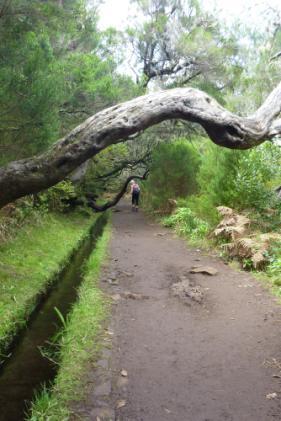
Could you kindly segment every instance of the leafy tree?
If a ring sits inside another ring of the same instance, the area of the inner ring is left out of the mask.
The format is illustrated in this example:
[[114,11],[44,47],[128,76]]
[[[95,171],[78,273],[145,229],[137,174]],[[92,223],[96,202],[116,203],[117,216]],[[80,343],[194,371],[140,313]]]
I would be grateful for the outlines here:
[[[281,132],[279,120],[281,85],[276,87],[261,107],[247,118],[241,116],[241,107],[237,107],[235,103],[240,94],[235,80],[230,98],[230,89],[225,90],[224,79],[228,80],[231,74],[237,77],[244,64],[243,57],[239,56],[235,38],[228,36],[213,17],[203,12],[196,1],[160,1],[137,2],[143,7],[145,18],[138,33],[135,27],[132,37],[139,36],[139,49],[149,61],[142,62],[143,75],[147,63],[151,69],[157,69],[156,74],[150,73],[150,80],[157,80],[168,87],[176,85],[187,75],[189,84],[211,91],[221,100],[222,88],[227,96],[225,100],[232,110],[238,110],[236,115],[226,110],[207,94],[191,88],[157,92],[111,108],[95,115],[69,132],[83,118],[124,98],[128,99],[141,92],[146,82],[138,88],[127,78],[118,74],[114,55],[108,56],[116,42],[115,31],[107,31],[106,35],[99,33],[96,28],[96,15],[87,11],[85,0],[59,1],[39,1],[15,0],[5,1],[0,13],[2,24],[0,31],[2,53],[1,84],[0,100],[3,107],[1,118],[3,161],[26,156],[35,152],[45,152],[32,159],[12,163],[0,171],[1,205],[30,192],[35,193],[62,180],[80,165],[112,144],[128,141],[149,127],[161,122],[164,129],[175,130],[176,125],[164,125],[164,121],[176,119],[193,123],[199,123],[214,143],[233,149],[248,149],[276,136]],[[55,136],[63,138],[49,149]],[[244,93],[248,93],[245,82],[241,88]],[[192,75],[195,68],[200,70],[200,74]],[[16,46],[21,43],[22,55]],[[223,52],[223,63],[219,52]],[[9,191],[6,185],[13,185]],[[200,54],[196,57],[197,47]]]
[[208,13],[204,12],[197,0],[175,0],[171,1],[163,0],[134,0],[133,3],[137,4],[140,13],[143,17],[141,24],[137,22],[128,29],[128,37],[133,49],[136,59],[138,79],[143,86],[147,86],[150,81],[155,81],[166,86],[184,85],[192,83],[221,99],[220,91],[229,81],[229,68],[235,69],[236,73],[240,68],[236,59],[237,45],[235,38],[231,35],[227,35],[216,18]]
[[196,174],[198,170],[200,161],[198,151],[186,140],[180,139],[168,144],[160,144],[154,151],[152,155],[152,163],[150,167],[150,174],[145,188],[146,194],[146,201],[149,207],[153,209],[160,209],[164,212],[169,210],[169,199],[183,198],[196,192],[197,185],[196,180]]
[[121,99],[132,97],[134,93],[134,86],[128,77],[117,75],[116,64],[111,56],[104,57],[103,51],[114,43],[114,37],[103,36],[97,29],[97,16],[94,9],[88,10],[86,0],[48,1],[28,0],[3,0],[0,8],[0,104],[1,164],[35,154],[44,150],[87,116]]
[[208,144],[203,154],[204,157],[198,174],[199,196],[195,197],[189,202],[189,206],[200,216],[210,221],[216,221],[215,211],[215,207],[223,205],[227,206],[240,210],[246,209],[250,210],[261,211],[268,207],[276,205],[274,187],[278,186],[278,182],[281,178],[280,162],[281,156],[281,150],[277,145],[269,144],[262,145],[252,150],[246,151],[231,151],[224,149],[217,148]]

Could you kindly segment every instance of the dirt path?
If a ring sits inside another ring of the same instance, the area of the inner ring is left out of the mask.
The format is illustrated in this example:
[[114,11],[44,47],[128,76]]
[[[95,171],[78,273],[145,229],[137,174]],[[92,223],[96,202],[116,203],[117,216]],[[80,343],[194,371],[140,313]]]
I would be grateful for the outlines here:
[[[281,334],[281,308],[276,302],[249,274],[236,272],[215,257],[205,256],[195,249],[188,249],[184,241],[174,238],[173,233],[147,221],[141,213],[132,213],[127,205],[119,205],[120,212],[114,213],[113,221],[114,233],[111,245],[111,263],[104,276],[104,280],[115,300],[113,320],[108,336],[112,338],[112,350],[105,349],[97,370],[89,373],[89,392],[85,403],[77,411],[83,419],[137,421],[256,421],[281,420],[281,364]],[[201,303],[187,297],[187,305],[171,294],[171,284],[188,279],[196,294],[199,290]],[[218,271],[217,275],[191,274],[190,269],[197,265],[210,266]],[[127,291],[141,295],[130,295]]]

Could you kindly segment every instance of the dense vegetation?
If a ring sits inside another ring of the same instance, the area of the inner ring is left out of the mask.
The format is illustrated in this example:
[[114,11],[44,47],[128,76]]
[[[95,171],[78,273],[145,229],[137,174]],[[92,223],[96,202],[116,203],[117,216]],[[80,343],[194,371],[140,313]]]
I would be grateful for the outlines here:
[[[226,28],[218,17],[204,11],[198,0],[131,0],[138,12],[123,32],[112,28],[102,32],[99,28],[99,1],[75,0],[0,0],[0,165],[46,151],[56,141],[94,113],[115,104],[150,92],[177,87],[201,88],[234,113],[247,115],[259,107],[280,77],[281,24],[279,12],[270,7],[264,11],[264,26],[254,30],[238,22]],[[49,282],[61,267],[92,221],[89,205],[103,202],[117,193],[128,177],[148,175],[147,181],[142,182],[142,206],[196,244],[206,243],[206,239],[218,248],[222,241],[214,241],[212,233],[219,220],[216,206],[227,206],[251,219],[251,234],[280,233],[281,207],[280,189],[281,183],[281,155],[280,140],[271,141],[248,151],[232,151],[212,145],[201,128],[192,123],[170,121],[162,123],[138,134],[138,139],[110,146],[88,161],[65,180],[49,189],[9,204],[0,211],[0,258],[1,291],[0,314],[2,322],[0,333],[0,353],[4,351],[19,327],[23,325],[36,304],[36,296],[47,288]],[[60,360],[65,372],[59,376],[54,388],[64,406],[73,390],[68,383],[77,387],[80,370],[74,359],[70,367],[68,342],[74,341],[79,326],[83,338],[77,336],[73,346],[78,350],[77,358],[84,359],[83,348],[97,335],[106,312],[105,302],[95,284],[108,236],[107,231],[86,269],[85,282],[80,291],[80,301],[65,326]],[[266,272],[280,295],[281,241],[276,240],[268,247]],[[45,419],[45,413],[63,417],[67,407],[59,407],[57,398],[47,392],[39,398],[33,409],[32,420]],[[245,258],[241,264],[248,269],[254,268]],[[95,301],[95,312],[87,312]],[[91,333],[87,329],[89,325],[96,327]]]
[[[278,79],[279,60],[271,60],[269,70],[267,64],[279,49],[280,35],[278,24],[278,13],[271,10],[265,25],[259,32],[237,27],[226,29],[217,17],[204,11],[198,1],[134,1],[138,15],[123,33],[111,29],[103,32],[98,29],[98,2],[88,2],[84,0],[50,1],[2,0],[0,40],[1,86],[0,96],[1,112],[1,164],[43,151],[86,117],[107,106],[138,95],[156,87],[190,86],[200,88],[214,96],[221,103],[236,112],[242,108],[245,113],[254,109],[259,105]],[[189,125],[166,123],[142,136],[141,147],[135,147],[132,143],[124,147],[115,146],[90,162],[86,177],[80,184],[76,193],[67,188],[65,196],[98,195],[113,184],[113,189],[117,187],[116,175],[126,174],[141,163],[144,167],[150,158],[153,145],[172,138],[180,132],[193,134],[200,129]],[[133,66],[135,75],[133,79],[126,75],[124,63],[128,62],[128,50],[133,54],[129,66]],[[260,44],[264,46],[259,55],[253,54]]]
[[[255,30],[239,23],[227,28],[212,14],[203,10],[198,1],[133,1],[138,13],[122,33],[113,28],[103,31],[99,30],[99,1],[90,3],[85,0],[50,1],[2,0],[0,4],[0,82],[0,102],[1,164],[42,152],[86,117],[112,104],[129,99],[153,89],[189,86],[202,89],[212,95],[223,105],[235,112],[249,113],[258,107],[279,79],[281,30],[278,12],[271,8],[264,11],[264,27]],[[279,143],[266,144],[250,151],[229,151],[211,145],[200,128],[192,124],[166,122],[139,135],[138,141],[128,141],[124,144],[113,145],[88,162],[67,180],[41,193],[9,205],[1,213],[0,233],[2,241],[11,240],[17,229],[34,218],[44,218],[47,212],[65,212],[117,193],[127,177],[134,175],[141,176],[149,171],[148,181],[143,186],[143,202],[148,209],[160,214],[173,212],[176,200],[178,208],[169,221],[193,237],[208,235],[218,221],[216,207],[220,205],[228,206],[240,211],[246,210],[252,215],[256,225],[261,232],[279,229],[280,202],[274,190],[281,185]],[[133,58],[128,66],[128,50]],[[269,208],[274,216],[268,217]]]
[[[280,233],[281,207],[281,201],[277,189],[281,183],[281,152],[280,145],[266,144],[249,151],[231,151],[220,149],[208,143],[203,146],[191,149],[190,142],[180,142],[181,147],[189,154],[189,184],[195,186],[195,192],[179,191],[178,186],[185,180],[186,172],[177,161],[173,162],[175,145],[169,144],[155,151],[155,162],[159,163],[157,168],[151,165],[151,176],[144,190],[148,189],[145,204],[148,210],[162,214],[172,213],[163,219],[164,225],[174,227],[180,234],[184,235],[195,244],[202,245],[206,238],[213,239],[212,233],[219,221],[218,206],[227,206],[242,214],[246,215],[251,221],[251,236],[266,233]],[[281,260],[280,256],[281,248],[281,239],[279,235],[266,252],[268,265],[266,268],[276,287],[280,287],[279,277]],[[244,267],[251,268],[250,260],[245,258],[241,261]],[[166,170],[162,171],[158,168],[167,168],[169,173],[173,173],[175,177],[167,177]],[[169,207],[170,199],[177,206]],[[275,290],[280,294],[280,288]],[[150,188],[150,182],[154,183]],[[182,158],[185,153],[181,152]],[[170,166],[174,166],[174,171]]]
[[102,34],[97,30],[97,16],[94,10],[87,10],[87,2],[78,0],[62,1],[15,0],[11,1],[3,0],[1,10],[0,43],[0,75],[1,85],[0,96],[1,118],[1,164],[13,159],[23,158],[42,151],[86,116],[121,98],[126,98],[128,91],[124,89],[130,82],[126,76],[120,76],[115,72],[117,63],[109,52],[114,43],[114,33]]

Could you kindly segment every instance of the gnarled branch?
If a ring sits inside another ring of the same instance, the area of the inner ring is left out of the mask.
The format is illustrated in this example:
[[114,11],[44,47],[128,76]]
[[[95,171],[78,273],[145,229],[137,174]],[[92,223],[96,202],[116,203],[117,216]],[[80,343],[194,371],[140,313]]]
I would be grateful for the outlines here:
[[107,172],[99,175],[95,177],[95,180],[102,180],[113,177],[113,176],[117,176],[121,175],[122,171],[128,168],[133,169],[134,169],[140,165],[138,164],[142,164],[147,165],[149,160],[151,156],[151,152],[149,150],[149,152],[145,154],[141,157],[139,159],[125,160],[120,162],[118,166]]
[[101,212],[106,210],[114,206],[118,203],[125,193],[128,185],[131,180],[136,179],[144,180],[147,178],[148,174],[148,169],[144,174],[143,176],[134,175],[127,178],[123,186],[119,192],[117,194],[114,199],[111,200],[100,206],[96,204],[93,200],[89,199],[88,202],[88,206],[89,206],[93,209],[98,212]]
[[180,119],[201,124],[212,141],[218,145],[234,149],[246,149],[251,148],[281,133],[281,121],[276,120],[281,110],[281,82],[272,92],[261,107],[249,117],[242,117],[229,112],[204,92],[190,88],[178,88],[146,95],[101,111],[89,118],[56,143],[46,152],[33,158],[13,162],[0,170],[0,207],[27,194],[38,192],[55,184],[62,180],[83,162],[92,157],[108,146],[125,140],[147,128],[165,120]]

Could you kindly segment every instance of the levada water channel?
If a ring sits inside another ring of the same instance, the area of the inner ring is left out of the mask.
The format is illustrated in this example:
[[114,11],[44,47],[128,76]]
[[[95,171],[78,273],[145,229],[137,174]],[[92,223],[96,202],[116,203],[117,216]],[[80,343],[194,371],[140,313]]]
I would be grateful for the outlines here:
[[54,285],[46,296],[42,297],[41,301],[26,327],[17,338],[11,350],[11,356],[3,365],[0,372],[0,421],[20,421],[25,419],[29,404],[34,396],[34,392],[39,389],[42,384],[50,384],[55,377],[57,368],[49,359],[43,356],[42,349],[54,336],[61,328],[57,312],[55,310],[56,307],[64,318],[66,317],[77,297],[77,289],[83,278],[83,266],[95,246],[96,241],[102,232],[106,221],[106,216],[102,215],[97,220],[90,233],[82,243],[78,250],[73,255],[69,262],[59,275]]

